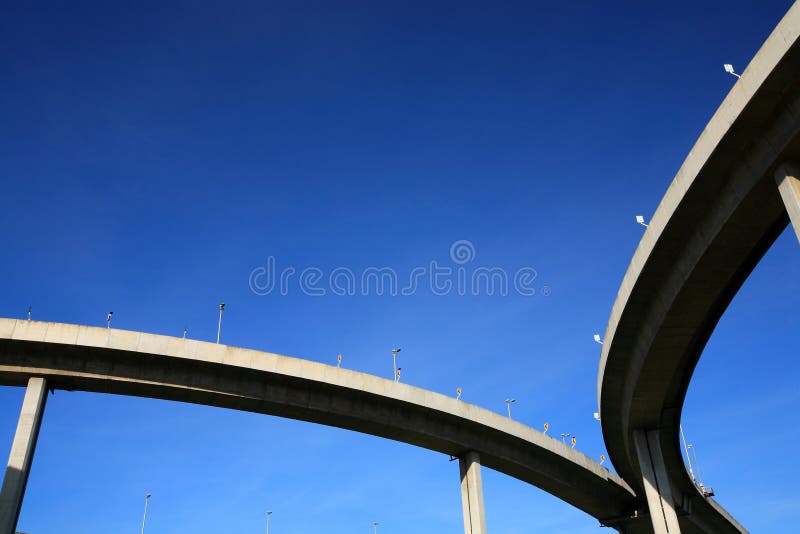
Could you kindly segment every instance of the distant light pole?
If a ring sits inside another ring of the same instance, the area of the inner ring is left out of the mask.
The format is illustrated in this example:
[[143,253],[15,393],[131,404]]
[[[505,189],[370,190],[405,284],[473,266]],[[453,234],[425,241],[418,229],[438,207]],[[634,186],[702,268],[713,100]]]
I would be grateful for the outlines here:
[[397,355],[401,350],[400,348],[395,348],[391,350],[393,358],[393,376],[396,383],[397,380],[397,365],[396,361]]
[[271,516],[273,512],[271,511],[267,511],[266,514],[266,534],[269,534],[270,530],[270,516]]
[[188,329],[185,325],[183,332],[183,339],[186,339],[187,337]]
[[599,334],[594,334],[593,337],[594,341],[597,343],[602,345],[603,343],[603,342]]
[[507,407],[508,417],[511,418],[511,404],[516,402],[516,399],[506,399],[505,402],[507,405]]
[[377,525],[380,523],[376,522],[373,522],[373,534],[377,534]]
[[141,533],[144,534],[145,530],[148,503],[151,496],[152,495],[148,492],[145,496],[145,502],[143,518]]
[[572,435],[569,433],[561,433],[562,444],[563,443],[565,443],[565,438],[569,437]]
[[723,66],[725,71],[730,74],[738,78],[741,78],[741,75],[735,72],[734,67],[730,64],[724,64]]
[[680,435],[683,442],[686,458],[688,465],[689,472],[693,482],[696,483],[696,478],[692,466],[692,464],[689,453],[689,449],[690,445],[688,445],[685,436],[682,425],[679,425]]
[[30,321],[31,319],[32,306],[29,306],[28,309],[27,316],[27,320]]
[[646,221],[642,215],[636,215],[635,218],[637,223],[645,227],[648,227],[648,224],[644,222]]
[[219,316],[218,327],[217,338],[216,343],[219,344],[220,342],[221,325],[222,319],[222,315],[225,308],[225,304],[221,303],[219,306]]
[[111,320],[114,312],[113,311],[109,311],[107,315],[107,328],[110,329]]
[[701,488],[705,487],[704,486],[698,460],[697,459],[696,449],[693,444],[687,444],[687,448],[692,450],[692,453],[694,457],[696,470],[697,470],[697,480],[694,482],[698,483]]

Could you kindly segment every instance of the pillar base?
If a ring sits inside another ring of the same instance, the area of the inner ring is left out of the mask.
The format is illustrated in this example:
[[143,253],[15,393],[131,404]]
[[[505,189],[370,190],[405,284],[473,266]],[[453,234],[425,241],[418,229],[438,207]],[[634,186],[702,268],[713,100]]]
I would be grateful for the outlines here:
[[462,504],[463,510],[465,534],[486,534],[485,513],[479,455],[475,452],[469,452],[459,458],[459,463],[461,482]]
[[658,430],[635,430],[634,437],[637,453],[642,474],[644,487],[654,534],[681,534],[671,488],[666,472],[661,449]]
[[47,384],[44,378],[34,377],[29,379],[2,486],[0,490],[0,534],[15,534],[17,524],[34,453],[47,396]]

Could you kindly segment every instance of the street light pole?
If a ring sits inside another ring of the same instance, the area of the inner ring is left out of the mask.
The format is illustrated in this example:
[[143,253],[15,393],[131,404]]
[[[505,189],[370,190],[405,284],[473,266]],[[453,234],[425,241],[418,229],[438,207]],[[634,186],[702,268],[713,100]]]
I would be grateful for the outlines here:
[[400,348],[396,348],[391,350],[393,357],[393,378],[396,383],[398,379],[397,366],[397,364],[396,359],[397,355],[401,350]]
[[222,314],[225,308],[225,304],[221,303],[219,306],[219,316],[218,327],[217,338],[216,343],[219,344],[220,340],[221,326],[222,318]]
[[505,401],[507,405],[508,417],[511,418],[511,404],[516,402],[516,399],[506,399]]
[[689,455],[689,446],[687,443],[684,432],[682,428],[682,424],[679,425],[680,435],[683,442],[690,475],[692,479],[693,483],[696,483],[695,475],[693,469],[690,456]]
[[269,534],[270,530],[270,516],[271,516],[273,512],[271,511],[267,511],[266,514],[266,534]]
[[144,534],[145,530],[148,503],[151,496],[152,495],[148,492],[145,496],[145,502],[143,518],[141,533]]
[[373,534],[377,534],[377,525],[380,523],[376,522],[373,522]]

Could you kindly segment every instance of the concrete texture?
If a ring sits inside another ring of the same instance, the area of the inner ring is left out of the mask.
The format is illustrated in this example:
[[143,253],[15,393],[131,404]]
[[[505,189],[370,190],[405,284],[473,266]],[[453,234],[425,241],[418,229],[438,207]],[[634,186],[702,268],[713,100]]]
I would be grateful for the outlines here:
[[613,521],[616,528],[639,533],[638,526],[650,523],[638,517],[637,499],[627,484],[596,462],[559,441],[509,418],[451,397],[355,371],[279,355],[199,341],[120,330],[24,320],[0,319],[0,385],[24,385],[32,375],[46,377],[50,388],[108,393],[176,400],[280,416],[344,428],[400,441],[457,457],[472,452],[479,455],[481,464],[541,488],[604,522]]
[[746,531],[712,499],[703,496],[686,472],[679,443],[679,425],[684,398],[695,366],[720,317],[753,268],[790,221],[773,178],[775,167],[783,161],[800,161],[800,7],[796,2],[766,41],[735,84],[694,145],[663,198],[641,240],[623,280],[609,318],[599,366],[598,396],[604,440],[614,467],[641,497],[645,491],[634,437],[637,431],[658,430],[661,449],[682,532],[742,533]]
[[21,508],[22,501],[31,467],[47,396],[47,385],[46,380],[40,377],[31,377],[27,382],[27,387],[22,406],[0,494],[0,534],[14,534]]
[[653,528],[655,534],[680,534],[680,529],[670,486],[662,456],[658,436],[658,431],[648,431],[636,430],[634,439],[640,464],[648,507]]
[[778,168],[775,174],[775,178],[778,185],[779,191],[795,231],[796,235],[800,241],[800,166],[794,163],[785,163]]
[[478,454],[471,451],[459,458],[459,467],[460,475],[465,534],[486,534],[486,527],[482,480],[480,468],[480,458]]

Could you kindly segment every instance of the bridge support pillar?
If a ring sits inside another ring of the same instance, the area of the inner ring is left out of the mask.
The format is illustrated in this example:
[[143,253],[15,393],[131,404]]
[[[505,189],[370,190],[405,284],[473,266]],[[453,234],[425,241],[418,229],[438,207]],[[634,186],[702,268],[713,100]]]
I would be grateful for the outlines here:
[[45,378],[31,377],[28,382],[2,486],[0,490],[0,534],[14,534],[20,512],[40,427],[47,396],[47,386]]
[[459,458],[462,500],[465,534],[486,534],[485,513],[479,455],[475,452],[468,452]]
[[800,166],[793,163],[784,163],[775,171],[775,179],[778,185],[779,191],[788,213],[798,239],[800,241]]
[[637,430],[634,434],[635,443],[639,462],[643,478],[643,483],[653,528],[654,534],[679,534],[680,530],[671,489],[667,476],[659,440],[659,430]]

